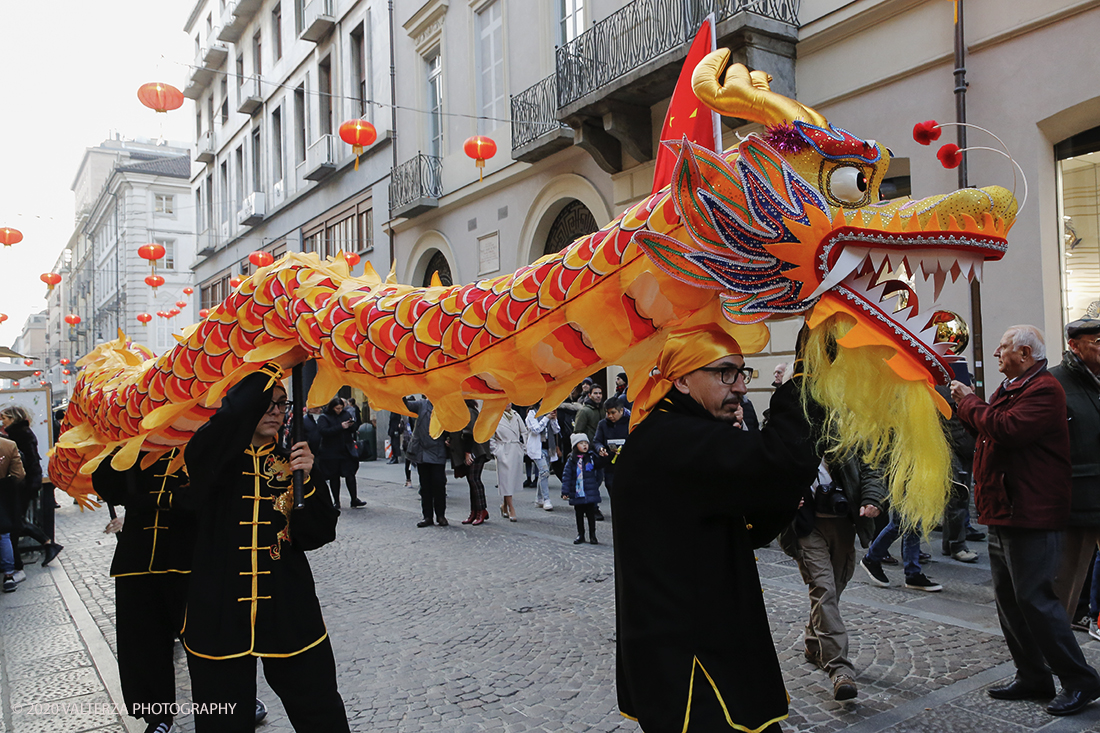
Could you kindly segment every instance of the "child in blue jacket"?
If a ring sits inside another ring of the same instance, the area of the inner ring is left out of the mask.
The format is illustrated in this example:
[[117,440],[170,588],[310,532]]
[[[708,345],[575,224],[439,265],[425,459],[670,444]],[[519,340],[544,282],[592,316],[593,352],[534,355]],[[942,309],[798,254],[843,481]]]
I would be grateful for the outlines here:
[[596,467],[593,455],[589,453],[589,437],[583,433],[574,433],[571,437],[572,449],[562,473],[562,499],[567,501],[574,507],[578,531],[574,544],[581,544],[585,542],[584,521],[587,516],[590,544],[599,544],[595,533],[597,505],[602,501],[599,489],[602,477],[600,469]]

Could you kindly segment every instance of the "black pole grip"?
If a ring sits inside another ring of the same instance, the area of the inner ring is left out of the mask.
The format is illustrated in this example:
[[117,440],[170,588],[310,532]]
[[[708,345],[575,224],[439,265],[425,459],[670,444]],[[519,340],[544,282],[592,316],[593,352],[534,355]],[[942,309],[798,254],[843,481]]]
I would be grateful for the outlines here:
[[[293,367],[291,380],[292,392],[291,448],[302,441],[302,423],[303,419],[302,410],[305,406],[306,398],[304,394],[302,364]],[[304,507],[304,472],[296,469],[293,473],[293,485],[294,509],[300,509]]]

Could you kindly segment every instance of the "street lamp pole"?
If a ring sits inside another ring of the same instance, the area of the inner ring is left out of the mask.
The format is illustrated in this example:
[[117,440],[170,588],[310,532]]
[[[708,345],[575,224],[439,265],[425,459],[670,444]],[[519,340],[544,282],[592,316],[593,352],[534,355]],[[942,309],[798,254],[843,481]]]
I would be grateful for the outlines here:
[[[969,187],[968,174],[967,134],[966,121],[966,94],[968,84],[966,80],[966,49],[964,33],[964,0],[954,0],[954,88],[956,115],[957,144],[961,151],[962,161],[958,168],[958,185],[960,189]],[[983,328],[981,297],[981,283],[976,279],[970,283],[971,329],[971,339],[974,361],[974,388],[979,397],[985,399]]]

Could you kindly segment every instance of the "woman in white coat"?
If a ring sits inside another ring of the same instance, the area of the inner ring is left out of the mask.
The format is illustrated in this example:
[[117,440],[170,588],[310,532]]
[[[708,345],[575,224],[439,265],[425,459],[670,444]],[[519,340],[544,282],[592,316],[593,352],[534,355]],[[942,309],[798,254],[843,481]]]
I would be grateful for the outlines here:
[[490,441],[490,449],[497,462],[498,489],[502,498],[501,515],[513,522],[517,520],[512,494],[521,487],[524,476],[524,466],[523,459],[528,432],[523,418],[513,410],[510,402],[501,418],[496,430]]

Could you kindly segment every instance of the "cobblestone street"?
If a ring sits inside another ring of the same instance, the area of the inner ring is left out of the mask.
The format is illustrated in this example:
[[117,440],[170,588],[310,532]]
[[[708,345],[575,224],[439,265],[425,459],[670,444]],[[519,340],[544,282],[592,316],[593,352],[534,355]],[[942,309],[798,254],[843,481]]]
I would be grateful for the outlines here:
[[[418,529],[419,502],[415,489],[405,487],[401,466],[362,463],[358,483],[366,508],[342,511],[337,542],[311,554],[311,562],[337,660],[340,686],[354,731],[637,731],[639,726],[617,714],[614,685],[614,595],[611,508],[605,503],[600,546],[571,544],[576,531],[572,510],[562,503],[549,513],[535,507],[533,489],[516,496],[519,523],[503,522],[494,506],[496,475],[486,470],[491,520],[480,528],[458,524],[469,513],[465,481],[448,480],[451,527]],[[939,557],[938,535],[934,535],[935,558],[924,570],[945,588],[938,595],[903,589],[900,569],[886,569],[896,585],[878,589],[859,570],[841,601],[858,673],[859,698],[848,704],[833,702],[827,676],[803,660],[801,635],[809,604],[795,563],[773,547],[758,552],[759,566],[775,641],[792,701],[784,731],[992,731],[1100,731],[1100,704],[1073,718],[1053,719],[1038,702],[999,702],[989,699],[984,688],[1013,674],[996,619],[984,541],[971,545],[982,556],[975,566]],[[3,704],[0,732],[141,731],[144,727],[111,711],[111,703],[122,705],[115,662],[113,581],[107,575],[115,539],[102,534],[107,512],[82,513],[61,494],[56,536],[66,549],[48,570],[27,562],[28,579],[16,593],[0,596],[0,652]],[[260,677],[260,696],[271,710],[260,731],[291,731],[278,701]],[[178,701],[190,700],[182,651],[177,644]],[[1090,662],[1100,666],[1100,643],[1078,634]],[[193,731],[189,716],[176,729]]]

